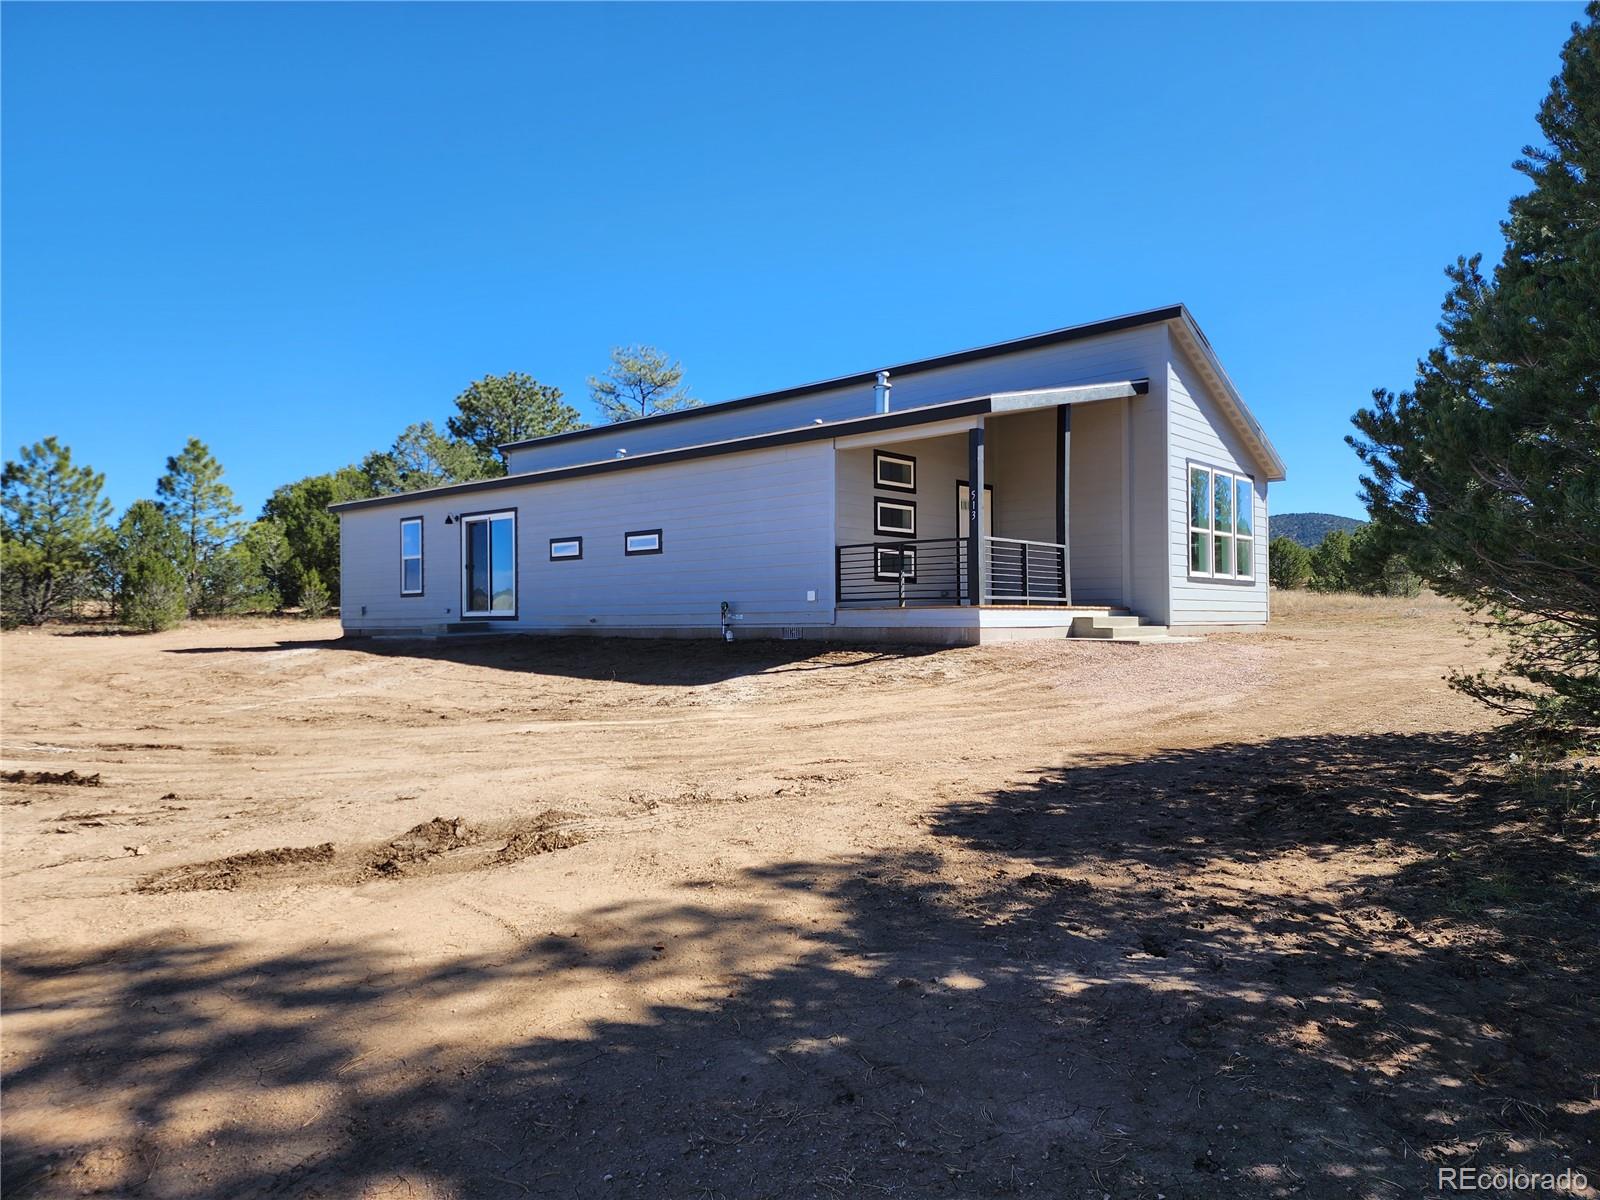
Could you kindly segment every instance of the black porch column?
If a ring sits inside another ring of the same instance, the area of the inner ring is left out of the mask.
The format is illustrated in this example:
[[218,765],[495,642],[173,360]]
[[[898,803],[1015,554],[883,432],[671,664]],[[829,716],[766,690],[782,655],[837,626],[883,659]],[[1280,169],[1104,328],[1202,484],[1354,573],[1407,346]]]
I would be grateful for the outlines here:
[[968,458],[969,504],[967,518],[968,553],[967,570],[967,603],[975,605],[981,604],[988,593],[988,550],[983,535],[986,480],[985,430],[981,420],[969,432]]
[[1057,407],[1056,529],[1058,542],[1061,546],[1062,566],[1062,600],[1071,604],[1070,527],[1071,406],[1063,404]]

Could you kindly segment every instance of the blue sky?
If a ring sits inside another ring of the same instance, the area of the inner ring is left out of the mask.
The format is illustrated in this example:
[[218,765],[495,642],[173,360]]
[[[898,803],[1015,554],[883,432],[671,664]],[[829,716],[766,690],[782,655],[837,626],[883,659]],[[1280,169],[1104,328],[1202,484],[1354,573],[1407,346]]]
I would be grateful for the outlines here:
[[616,343],[650,342],[681,358],[697,396],[723,399],[1181,300],[1190,306],[1290,466],[1272,509],[1357,513],[1355,460],[1340,440],[1373,386],[1402,386],[1434,336],[1445,265],[1459,253],[1499,254],[1498,220],[1522,179],[1511,170],[1581,5],[1020,6],[8,5],[3,8],[3,450],[55,433],[101,471],[118,506],[150,493],[164,461],[191,434],[210,443],[251,513],[276,484],[355,461],[416,419],[443,421],[462,386],[483,374],[525,370],[588,408],[584,382]]

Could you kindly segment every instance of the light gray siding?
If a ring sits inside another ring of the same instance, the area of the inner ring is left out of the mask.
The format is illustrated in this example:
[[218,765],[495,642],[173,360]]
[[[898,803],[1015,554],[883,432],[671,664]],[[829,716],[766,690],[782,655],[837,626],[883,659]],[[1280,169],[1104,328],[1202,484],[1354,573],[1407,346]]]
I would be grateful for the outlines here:
[[[1170,419],[1167,542],[1172,588],[1171,625],[1243,624],[1264,623],[1268,616],[1267,543],[1267,485],[1263,467],[1251,459],[1183,350],[1174,348],[1167,380]],[[1254,482],[1253,580],[1249,582],[1219,582],[1190,578],[1188,570],[1188,465],[1191,461],[1252,475]]]
[[917,503],[917,540],[965,536],[965,529],[957,527],[957,502],[956,481],[967,475],[967,438],[963,434],[885,444],[881,449],[917,459],[917,493],[876,489],[874,485],[873,448],[839,449],[835,466],[838,544],[854,544],[883,540],[874,530],[874,497]]
[[[1154,325],[899,376],[892,379],[892,410],[897,411],[1002,392],[1159,376],[1166,370],[1167,338],[1165,326]],[[871,383],[830,389],[785,400],[737,408],[710,407],[693,417],[656,424],[624,424],[600,430],[593,435],[508,451],[508,468],[515,473],[614,459],[622,448],[632,455],[797,428],[816,422],[872,415],[874,399]]]
[[1057,410],[1052,408],[987,419],[987,472],[995,486],[995,536],[1053,543],[1057,540],[1056,490],[1057,434]]
[[1123,531],[1128,499],[1124,485],[1127,448],[1125,432],[1127,401],[1112,401],[1072,406],[1071,469],[1069,480],[1070,534],[1073,600],[1088,604],[1123,604]]
[[[517,511],[518,613],[514,621],[493,620],[493,627],[515,629],[717,627],[721,601],[729,601],[745,624],[814,624],[831,622],[833,606],[833,447],[826,441],[549,482],[341,513],[342,613],[346,628],[365,631],[436,626],[460,621],[461,525],[444,525],[445,515],[511,509]],[[399,521],[410,515],[424,518],[424,596],[399,596]],[[664,554],[628,557],[622,550],[626,531],[658,528],[663,530]],[[583,537],[583,559],[549,561],[549,539]]]
[[1165,484],[1168,466],[1166,369],[1164,364],[1147,393],[1127,401],[1128,452],[1125,477],[1127,558],[1125,568],[1127,606],[1156,625],[1168,623],[1170,617],[1171,585],[1166,554],[1168,508]]

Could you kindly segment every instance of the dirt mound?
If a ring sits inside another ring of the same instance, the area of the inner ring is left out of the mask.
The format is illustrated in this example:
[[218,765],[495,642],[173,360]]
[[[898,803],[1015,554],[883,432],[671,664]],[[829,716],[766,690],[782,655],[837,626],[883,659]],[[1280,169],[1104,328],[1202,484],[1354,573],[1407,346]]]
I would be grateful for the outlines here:
[[470,847],[482,840],[482,832],[469,826],[459,817],[452,820],[436,817],[412,828],[374,851],[367,866],[371,872],[391,877],[405,874],[407,870],[451,851]]
[[136,885],[136,891],[155,894],[188,891],[215,890],[235,890],[245,883],[299,872],[296,868],[333,863],[336,850],[331,842],[309,847],[287,847],[242,853],[202,863],[173,868],[150,875]]
[[507,866],[538,855],[571,848],[586,840],[580,833],[559,827],[580,814],[550,808],[531,818],[472,825],[461,818],[434,817],[385,842],[337,849],[333,843],[246,852],[204,862],[165,869],[144,877],[134,890],[152,894],[308,883],[350,886],[378,879],[402,879]]
[[85,775],[70,769],[63,772],[48,772],[17,770],[0,773],[0,781],[28,785],[58,785],[92,787],[102,786],[100,773]]
[[494,865],[508,865],[536,855],[570,848],[579,844],[585,839],[575,831],[558,829],[560,823],[576,815],[558,810],[547,810],[519,827],[515,827],[509,832],[504,846],[490,855],[489,862]]

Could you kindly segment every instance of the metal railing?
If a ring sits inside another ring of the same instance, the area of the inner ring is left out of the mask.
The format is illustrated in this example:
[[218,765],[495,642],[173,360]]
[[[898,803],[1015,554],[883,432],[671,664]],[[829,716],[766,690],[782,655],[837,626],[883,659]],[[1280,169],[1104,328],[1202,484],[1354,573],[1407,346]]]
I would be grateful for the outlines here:
[[[969,603],[967,538],[887,540],[836,546],[836,594],[840,605],[884,606],[957,605]],[[1061,544],[993,537],[979,539],[985,558],[987,584],[982,604],[1070,604],[1070,581],[1066,547]]]

